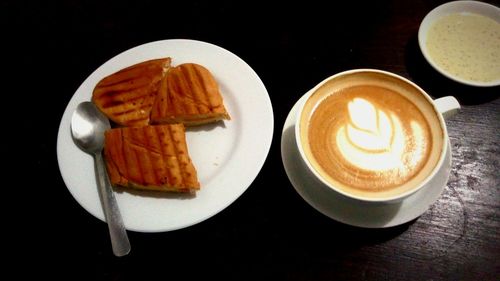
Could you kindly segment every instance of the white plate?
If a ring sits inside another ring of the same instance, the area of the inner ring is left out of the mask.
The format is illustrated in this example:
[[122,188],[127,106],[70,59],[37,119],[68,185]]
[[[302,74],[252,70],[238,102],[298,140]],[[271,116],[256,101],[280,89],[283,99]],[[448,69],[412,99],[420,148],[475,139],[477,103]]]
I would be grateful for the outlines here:
[[361,206],[353,204],[350,200],[334,193],[329,190],[308,171],[302,159],[296,146],[295,133],[295,123],[298,105],[303,101],[304,95],[292,108],[285,122],[283,129],[281,143],[281,152],[283,164],[290,181],[296,190],[303,199],[318,211],[327,216],[342,223],[360,227],[373,228],[379,228],[390,227],[402,224],[412,220],[423,214],[440,196],[447,182],[451,169],[451,156],[450,145],[446,155],[445,163],[434,179],[429,182],[426,186],[400,203],[377,206],[366,204]]
[[70,121],[73,111],[80,102],[90,100],[93,89],[97,82],[104,77],[130,65],[153,58],[171,57],[173,66],[188,62],[200,63],[209,69],[219,84],[226,108],[231,116],[232,120],[188,129],[186,135],[189,153],[198,172],[201,188],[194,197],[190,196],[144,192],[131,192],[121,191],[115,193],[125,225],[128,230],[144,232],[156,232],[169,231],[190,226],[205,220],[216,214],[231,204],[248,188],[259,172],[268,154],[272,140],[274,119],[270,98],[263,83],[249,65],[232,53],[220,47],[204,42],[189,40],[164,40],[141,45],[123,52],[106,62],[90,75],[77,90],[67,106],[60,124],[57,145],[57,153],[60,171],[67,188],[79,204],[91,214],[104,221],[104,216],[97,191],[92,157],[79,149],[72,140],[70,129]]

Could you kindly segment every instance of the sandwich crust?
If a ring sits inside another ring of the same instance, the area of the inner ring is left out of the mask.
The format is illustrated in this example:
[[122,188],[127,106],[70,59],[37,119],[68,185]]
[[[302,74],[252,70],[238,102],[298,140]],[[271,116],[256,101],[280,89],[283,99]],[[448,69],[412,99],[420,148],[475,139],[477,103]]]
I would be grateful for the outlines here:
[[209,71],[204,67],[198,64],[190,63],[185,63],[169,69],[168,73],[161,83],[159,88],[158,95],[152,109],[150,120],[151,124],[182,123],[187,126],[198,125],[225,119],[229,121],[230,117],[224,106],[217,82]]
[[153,126],[116,128],[106,131],[104,153],[108,173],[111,183],[115,186],[119,186],[150,190],[181,192],[194,192],[200,188],[196,171],[189,156],[185,136],[185,127],[181,124],[168,124]]
[[149,124],[149,118],[152,106],[156,99],[161,82],[170,67],[171,61],[170,57],[158,59],[150,60],[136,64],[121,70],[106,77],[99,81],[93,91],[92,100],[100,110],[114,122],[119,125],[124,126],[144,126]]
[[171,67],[171,57],[146,61],[133,65],[110,75],[99,81],[93,91],[92,100],[101,111],[119,127],[106,131],[104,153],[107,170],[112,185],[139,189],[193,193],[200,188],[196,170],[189,156],[185,136],[185,125],[190,126],[214,122],[224,119],[229,120],[230,116],[226,110],[216,80],[205,67],[192,63],[182,64],[176,67]]

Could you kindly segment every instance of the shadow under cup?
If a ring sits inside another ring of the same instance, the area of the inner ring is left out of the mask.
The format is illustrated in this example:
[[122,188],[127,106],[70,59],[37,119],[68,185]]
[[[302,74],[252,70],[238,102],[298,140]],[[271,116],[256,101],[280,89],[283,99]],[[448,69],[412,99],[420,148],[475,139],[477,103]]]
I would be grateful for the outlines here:
[[434,100],[415,84],[408,80],[393,73],[370,69],[358,69],[343,72],[327,78],[307,93],[303,103],[299,106],[295,129],[296,142],[302,159],[312,174],[333,192],[358,201],[377,203],[389,203],[398,202],[416,192],[432,179],[443,164],[448,144],[448,137],[443,115],[454,113],[460,106],[454,97],[446,97]]

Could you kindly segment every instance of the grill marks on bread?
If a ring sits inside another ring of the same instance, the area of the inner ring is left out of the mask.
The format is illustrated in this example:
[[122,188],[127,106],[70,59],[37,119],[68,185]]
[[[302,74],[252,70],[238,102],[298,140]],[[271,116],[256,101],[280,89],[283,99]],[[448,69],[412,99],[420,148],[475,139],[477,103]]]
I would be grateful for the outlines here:
[[206,68],[198,64],[188,63],[171,68],[171,58],[163,58],[143,62],[128,67],[106,77],[98,82],[93,92],[92,100],[105,115],[121,127],[109,130],[105,133],[105,142],[104,153],[109,177],[112,185],[141,189],[181,192],[194,192],[200,188],[195,168],[189,156],[185,136],[185,126],[202,124],[230,118],[225,108],[216,80]]
[[122,126],[144,126],[149,124],[149,118],[152,107],[156,99],[161,82],[170,67],[171,58],[163,58],[143,62],[126,68],[106,77],[98,82],[93,92],[92,100],[101,111],[113,121]]
[[224,119],[229,120],[230,118],[224,106],[222,97],[219,91],[218,85],[211,73],[204,67],[200,65],[192,63],[186,63],[170,69],[165,79],[162,83],[158,96],[151,113],[151,123],[155,124],[166,123],[183,123],[188,126],[191,125],[197,125],[216,121]]
[[224,119],[229,121],[230,117],[224,106],[217,82],[208,69],[198,64],[186,63],[173,68],[170,67],[171,61],[170,57],[143,62],[129,67],[110,75],[99,81],[94,90],[92,100],[102,112],[118,125],[125,126],[144,126],[149,124],[182,123],[188,126],[208,123]]
[[131,128],[119,128],[106,131],[104,152],[109,175],[112,184],[127,187],[164,191],[187,192],[193,192],[200,187],[197,177],[197,173],[188,153],[185,137],[185,130],[183,124],[171,124],[167,125],[148,126]]

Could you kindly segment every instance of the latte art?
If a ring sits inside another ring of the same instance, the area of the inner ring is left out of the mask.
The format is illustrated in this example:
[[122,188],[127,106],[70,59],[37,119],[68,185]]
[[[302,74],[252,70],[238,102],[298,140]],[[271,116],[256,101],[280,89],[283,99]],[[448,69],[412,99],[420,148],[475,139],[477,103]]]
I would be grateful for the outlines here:
[[311,113],[308,126],[308,142],[312,157],[320,172],[333,181],[345,187],[363,192],[380,192],[398,188],[409,182],[421,172],[429,161],[433,143],[431,131],[428,122],[418,106],[409,99],[392,89],[373,85],[356,85],[335,91],[318,101]]
[[397,200],[418,190],[428,182],[437,171],[446,151],[446,130],[442,117],[431,98],[415,84],[391,73],[377,70],[362,69],[343,72],[326,79],[310,91],[300,108],[295,131],[300,153],[307,167],[325,186],[348,197],[364,200]]
[[[367,100],[360,98],[355,98],[350,102],[348,104],[349,122],[347,125],[345,130],[347,139],[355,146],[368,151],[389,151],[394,141],[393,137],[395,137],[397,133],[401,133],[400,130],[396,130],[395,126],[398,121],[394,115],[390,117],[384,112],[376,108]],[[338,134],[337,141],[339,141],[339,137],[343,136]],[[402,126],[398,126],[398,129]]]
[[360,98],[354,98],[348,105],[348,124],[339,128],[336,134],[335,141],[338,149],[344,159],[352,165],[365,170],[377,172],[386,172],[389,170],[397,169],[398,174],[407,174],[409,170],[414,169],[415,165],[421,161],[422,153],[425,149],[426,145],[423,135],[424,131],[421,125],[416,122],[410,122],[410,131],[405,131],[402,122],[397,115],[392,112],[387,113],[377,108],[367,100]]

